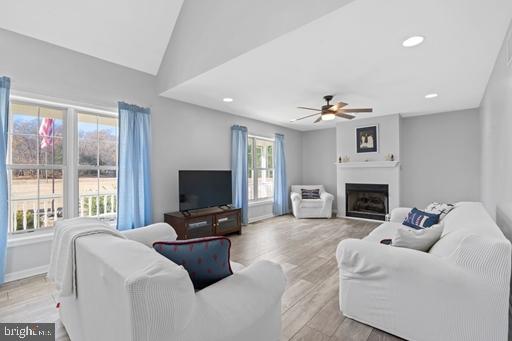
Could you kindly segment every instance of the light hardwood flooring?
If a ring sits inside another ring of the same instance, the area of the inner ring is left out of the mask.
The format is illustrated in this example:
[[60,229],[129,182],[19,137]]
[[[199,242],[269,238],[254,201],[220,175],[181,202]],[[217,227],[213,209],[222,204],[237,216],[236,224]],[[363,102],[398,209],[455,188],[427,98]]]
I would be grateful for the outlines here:
[[[378,225],[377,223],[344,219],[306,219],[298,220],[290,216],[283,216],[251,224],[243,229],[243,234],[230,236],[232,243],[231,256],[232,260],[244,264],[249,264],[259,259],[267,259],[281,264],[287,276],[287,287],[282,300],[282,341],[334,341],[338,340],[351,341],[392,341],[401,339],[384,332],[344,317],[339,309],[338,298],[338,271],[334,252],[340,240],[347,238],[361,238],[365,236]],[[0,286],[0,322],[56,322],[57,340],[69,340],[57,313],[54,286],[41,275]]]

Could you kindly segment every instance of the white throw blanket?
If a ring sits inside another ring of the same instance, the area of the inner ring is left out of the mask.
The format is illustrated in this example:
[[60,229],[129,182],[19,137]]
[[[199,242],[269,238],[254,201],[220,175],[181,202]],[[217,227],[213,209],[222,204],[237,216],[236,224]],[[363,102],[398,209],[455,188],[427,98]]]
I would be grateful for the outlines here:
[[74,295],[77,296],[76,273],[76,240],[81,237],[100,233],[110,234],[122,238],[126,238],[121,234],[98,219],[90,218],[74,218],[60,221],[56,223],[52,246],[48,274],[48,278],[55,283],[61,297]]

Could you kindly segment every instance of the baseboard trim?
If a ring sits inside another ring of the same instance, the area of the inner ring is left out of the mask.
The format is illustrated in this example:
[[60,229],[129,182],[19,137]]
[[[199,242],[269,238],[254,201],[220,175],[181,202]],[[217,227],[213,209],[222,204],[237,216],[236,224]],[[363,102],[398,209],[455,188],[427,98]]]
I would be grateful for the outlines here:
[[252,223],[266,219],[268,219],[274,217],[274,215],[272,214],[266,214],[268,215],[257,216],[259,217],[254,217],[249,219],[249,223]]
[[48,265],[44,265],[42,266],[36,267],[24,270],[5,274],[5,282],[10,282],[26,278],[45,273],[48,271]]

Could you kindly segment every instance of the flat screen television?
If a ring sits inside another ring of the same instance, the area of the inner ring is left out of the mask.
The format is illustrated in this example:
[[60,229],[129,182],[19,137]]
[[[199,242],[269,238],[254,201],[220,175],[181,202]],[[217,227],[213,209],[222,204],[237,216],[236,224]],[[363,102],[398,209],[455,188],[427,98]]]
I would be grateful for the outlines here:
[[219,170],[179,170],[179,209],[181,212],[191,210],[219,206],[230,205],[232,202],[232,194],[231,171]]

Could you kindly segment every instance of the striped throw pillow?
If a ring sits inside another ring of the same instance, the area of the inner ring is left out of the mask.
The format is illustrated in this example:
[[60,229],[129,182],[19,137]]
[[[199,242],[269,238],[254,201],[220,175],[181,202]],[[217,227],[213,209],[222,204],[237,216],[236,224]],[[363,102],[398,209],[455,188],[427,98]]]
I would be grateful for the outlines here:
[[302,200],[303,199],[320,199],[320,190],[318,189],[301,189]]

